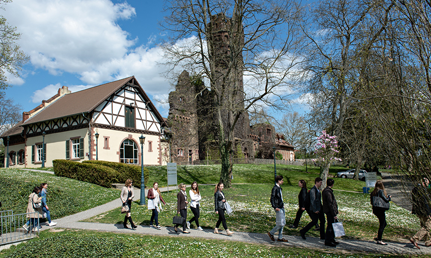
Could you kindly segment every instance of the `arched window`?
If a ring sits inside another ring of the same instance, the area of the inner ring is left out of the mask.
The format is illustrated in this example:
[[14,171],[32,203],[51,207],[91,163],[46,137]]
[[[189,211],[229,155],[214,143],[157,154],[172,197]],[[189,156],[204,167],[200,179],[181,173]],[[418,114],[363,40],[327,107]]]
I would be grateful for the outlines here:
[[24,150],[20,150],[18,153],[18,163],[20,164],[24,164],[25,162],[25,154]]
[[120,162],[123,163],[134,164],[138,164],[138,149],[134,141],[128,139],[122,142],[120,149]]

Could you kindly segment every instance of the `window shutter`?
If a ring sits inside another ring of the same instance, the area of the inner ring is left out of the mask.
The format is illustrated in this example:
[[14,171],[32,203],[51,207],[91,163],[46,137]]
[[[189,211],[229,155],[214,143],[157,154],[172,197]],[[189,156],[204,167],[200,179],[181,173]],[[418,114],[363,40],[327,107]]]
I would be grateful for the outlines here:
[[70,159],[70,140],[66,140],[66,159]]
[[135,128],[135,109],[133,108],[131,108],[130,117],[130,126],[131,128]]
[[43,155],[44,158],[43,158],[46,164],[47,158],[46,160],[47,156],[46,157],[47,148],[46,143],[44,143],[43,146],[43,152],[44,150]]
[[84,138],[80,138],[79,141],[80,145],[79,146],[79,158],[83,159],[84,157]]
[[35,161],[35,145],[31,145],[31,149],[32,163],[36,162]]

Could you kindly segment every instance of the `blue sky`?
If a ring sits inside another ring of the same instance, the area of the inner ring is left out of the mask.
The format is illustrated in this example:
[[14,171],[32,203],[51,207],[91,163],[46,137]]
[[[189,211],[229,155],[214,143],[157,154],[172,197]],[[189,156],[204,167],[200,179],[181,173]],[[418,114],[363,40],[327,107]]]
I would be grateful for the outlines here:
[[11,87],[6,90],[6,95],[22,107],[23,111],[28,111],[40,104],[42,100],[47,99],[54,95],[61,86],[68,86],[72,91],[76,91],[100,84],[134,75],[155,104],[162,116],[167,117],[169,106],[165,103],[169,93],[173,88],[169,81],[163,74],[167,67],[158,64],[163,63],[163,51],[156,45],[163,37],[164,33],[160,30],[159,24],[163,19],[164,15],[163,10],[164,1],[152,0],[130,0],[126,2],[114,0],[16,0],[4,6],[5,10],[0,12],[8,21],[10,25],[15,26],[22,35],[18,43],[26,54],[30,57],[30,61],[24,66],[20,78],[8,77],[8,81]]

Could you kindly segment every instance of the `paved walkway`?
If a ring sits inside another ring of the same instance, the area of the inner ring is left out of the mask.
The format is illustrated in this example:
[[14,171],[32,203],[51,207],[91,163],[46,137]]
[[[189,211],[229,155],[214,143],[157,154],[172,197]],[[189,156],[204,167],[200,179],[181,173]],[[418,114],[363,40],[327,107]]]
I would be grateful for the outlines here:
[[[271,242],[266,234],[256,233],[235,232],[233,236],[227,236],[224,231],[220,234],[213,234],[213,229],[206,229],[202,231],[192,229],[190,234],[175,233],[173,227],[163,227],[159,230],[145,226],[138,226],[137,230],[124,229],[122,224],[108,224],[100,223],[80,222],[80,221],[114,209],[120,209],[122,203],[117,199],[103,205],[72,215],[56,220],[57,224],[57,228],[64,228],[103,231],[121,233],[128,233],[178,237],[189,237],[211,239],[236,241],[245,242],[253,244],[264,244],[274,246],[280,245],[303,248],[321,249],[325,249],[329,250],[333,249],[337,252],[366,252],[388,254],[402,254],[407,255],[412,254],[416,255],[425,254],[431,254],[431,247],[427,248],[422,245],[420,250],[413,248],[413,245],[409,243],[389,242],[387,246],[378,245],[372,241],[350,240],[336,240],[340,242],[337,248],[325,247],[323,241],[314,237],[309,237],[305,240],[298,236],[283,236],[290,241],[286,243]],[[135,197],[139,198],[140,194],[140,190],[135,188]],[[52,229],[53,227],[44,226],[42,230]],[[167,188],[159,188],[162,192],[167,191]],[[174,189],[170,186],[170,190]]]

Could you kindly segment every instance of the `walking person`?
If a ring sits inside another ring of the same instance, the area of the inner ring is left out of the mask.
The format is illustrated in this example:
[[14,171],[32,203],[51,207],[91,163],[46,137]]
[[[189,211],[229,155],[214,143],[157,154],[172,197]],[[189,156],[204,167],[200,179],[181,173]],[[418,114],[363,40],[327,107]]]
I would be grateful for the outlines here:
[[[39,195],[41,190],[40,188],[36,186],[33,190],[31,194],[29,195],[28,204],[26,212],[27,214],[27,218],[29,218],[29,220],[23,227],[27,232],[31,230],[33,227],[33,230],[40,230],[41,228],[39,224],[39,219],[42,218],[42,209],[40,208],[35,208],[35,205],[40,204],[42,201],[42,197],[37,196]],[[31,222],[32,226],[30,228],[29,226]]]
[[308,208],[306,206],[306,209],[308,213],[312,220],[311,222],[307,224],[304,228],[300,230],[300,234],[303,239],[305,240],[306,239],[305,234],[314,226],[320,221],[320,239],[324,240],[325,238],[325,220],[323,212],[322,213],[321,194],[319,188],[321,187],[322,183],[322,179],[320,178],[316,178],[315,180],[315,184],[311,189],[309,193],[310,199],[309,198],[310,204]]
[[43,213],[45,213],[49,224],[47,225],[52,226],[54,226],[58,223],[51,221],[49,206],[48,208],[47,203],[47,192],[48,184],[46,183],[42,183],[40,187],[41,189],[40,195],[42,198],[42,209]]
[[269,237],[272,241],[275,241],[274,235],[278,230],[278,237],[277,241],[282,242],[288,242],[288,240],[282,237],[282,232],[285,225],[285,214],[283,198],[281,185],[283,184],[284,180],[283,181],[283,176],[280,175],[275,177],[276,183],[272,189],[271,194],[271,199],[270,197],[271,204],[274,209],[276,213],[276,225],[271,231],[267,233]]
[[419,249],[418,242],[419,241],[424,238],[426,239],[425,244],[426,248],[427,247],[431,246],[431,240],[429,231],[431,230],[431,217],[430,196],[428,192],[427,185],[427,181],[425,177],[420,184],[413,188],[412,193],[412,214],[416,214],[420,220],[421,229],[409,240],[413,245]]
[[[183,228],[183,233],[187,234],[190,233],[186,228],[187,212],[187,206],[188,202],[187,199],[186,188],[185,184],[181,183],[179,186],[180,191],[178,192],[177,197],[177,213],[180,214],[181,217],[184,218],[182,226]],[[175,232],[178,232],[178,228],[177,228],[179,224],[175,224],[174,228]]]
[[187,222],[187,228],[190,229],[190,226],[193,221],[197,222],[196,223],[197,228],[202,231],[203,229],[200,227],[199,222],[200,211],[199,206],[200,206],[199,201],[201,200],[201,196],[199,190],[197,182],[196,181],[192,183],[191,188],[189,192],[191,202],[190,203],[190,207],[194,215],[194,217],[188,221]]
[[330,178],[331,179],[327,179],[327,187],[322,191],[323,207],[323,212],[326,214],[327,224],[325,239],[325,245],[327,246],[336,247],[336,245],[340,243],[336,241],[335,242],[335,238],[334,231],[332,225],[337,219],[338,209],[337,203],[332,189],[334,184],[334,180]]
[[[155,224],[154,228],[158,229],[162,228],[159,226],[158,219],[158,214],[160,211],[160,207],[159,209],[160,200],[165,206],[166,204],[161,195],[160,189],[158,188],[158,184],[159,183],[155,182],[153,184],[153,188],[149,189],[148,192],[147,198],[149,199],[148,208],[150,210],[152,210],[152,215],[150,221],[150,227],[153,227],[153,222],[155,219]],[[150,202],[154,203],[150,206]]]
[[290,228],[297,228],[302,215],[305,210],[305,203],[307,194],[307,190],[306,183],[304,180],[299,180],[298,185],[301,189],[299,193],[298,198],[299,208],[296,214],[296,216],[295,220],[293,224],[288,227]]
[[216,224],[216,226],[213,233],[217,234],[219,233],[218,228],[220,225],[222,223],[227,235],[229,236],[233,235],[233,232],[232,232],[228,229],[225,217],[225,209],[226,211],[225,203],[226,201],[225,196],[223,192],[224,184],[220,181],[216,186],[214,195],[215,201],[215,213],[218,214],[219,218]]
[[[387,194],[382,181],[381,180],[377,180],[373,191],[370,195],[370,199],[372,206],[374,216],[375,215],[376,215],[379,221],[379,225],[378,234],[377,238],[375,238],[377,244],[384,245],[388,245],[382,241],[382,238],[383,232],[387,224],[386,221],[385,211],[389,208],[389,201],[391,200],[391,196]],[[376,203],[375,199],[380,197],[381,201]],[[386,205],[386,203],[388,208],[384,208],[380,206],[384,205],[386,206]],[[381,203],[382,200],[385,204]]]
[[[125,185],[122,189],[121,195],[120,197],[123,204],[124,205],[122,206],[127,205],[129,209],[125,216],[123,224],[124,228],[128,228],[127,225],[127,221],[129,221],[133,230],[138,227],[133,223],[131,216],[131,204],[134,197],[134,192],[132,184],[133,183],[131,179],[127,179],[125,183]],[[145,191],[145,188],[140,190]]]

